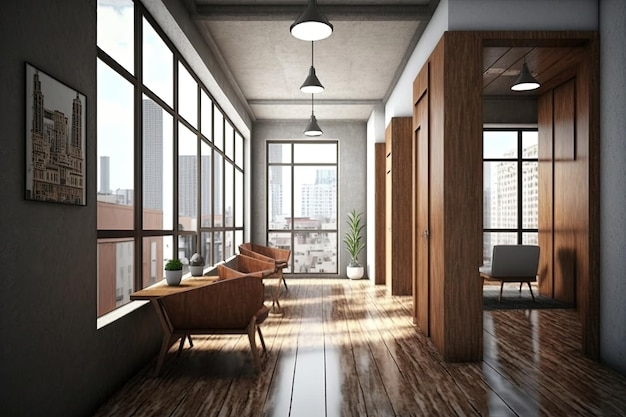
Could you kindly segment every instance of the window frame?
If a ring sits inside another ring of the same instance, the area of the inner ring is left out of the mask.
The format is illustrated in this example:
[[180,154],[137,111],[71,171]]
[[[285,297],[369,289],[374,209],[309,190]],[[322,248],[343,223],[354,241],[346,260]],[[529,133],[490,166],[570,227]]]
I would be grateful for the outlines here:
[[[203,251],[202,240],[204,236],[215,236],[218,232],[223,236],[228,233],[237,236],[245,234],[245,213],[246,199],[245,180],[240,185],[243,190],[236,190],[233,183],[233,194],[242,193],[241,207],[235,207],[237,202],[233,200],[233,214],[237,209],[243,212],[243,223],[226,227],[223,223],[217,229],[212,219],[209,225],[202,225],[202,212],[203,190],[209,190],[211,216],[216,212],[213,158],[222,158],[221,190],[224,195],[225,166],[232,166],[233,176],[242,175],[245,179],[245,166],[234,161],[245,161],[245,138],[221,107],[210,92],[140,1],[133,1],[134,65],[133,75],[97,44],[97,60],[129,82],[133,89],[134,124],[133,131],[134,153],[133,225],[132,229],[97,229],[97,245],[105,241],[120,240],[132,240],[134,245],[133,266],[133,286],[129,291],[136,291],[151,284],[145,281],[145,273],[150,274],[150,264],[144,269],[144,239],[152,237],[172,238],[172,256],[180,258],[181,240],[191,240],[193,244],[190,254]],[[143,99],[149,99],[161,108],[172,120],[171,138],[173,142],[172,150],[173,174],[171,179],[172,183],[172,228],[144,229],[144,201],[143,144],[144,140],[143,117]],[[143,83],[143,23],[150,25],[172,54],[173,100],[171,107]],[[182,230],[179,224],[179,131],[182,127],[188,129],[196,139],[196,193],[195,228],[191,230]],[[197,115],[194,127],[179,112],[179,66],[184,68],[196,83]],[[227,158],[223,151],[214,146],[214,120],[217,113],[222,114],[222,119],[232,127],[232,142],[237,134],[244,145],[237,149],[233,145],[232,158]],[[209,145],[211,162],[210,184],[203,186],[202,166],[204,145]],[[212,237],[209,252],[203,253],[207,267],[224,260],[224,251],[217,257],[213,248],[215,242]],[[100,300],[98,299],[97,315],[98,319],[119,309],[129,302],[113,307],[100,309]],[[210,127],[202,126],[204,105],[210,106]],[[96,279],[99,293],[101,288],[100,265]],[[157,276],[162,277],[164,268],[157,265]]]
[[[270,173],[270,168],[278,166],[289,167],[290,173],[290,193],[291,197],[290,208],[292,219],[298,217],[295,213],[295,172],[297,167],[321,167],[323,166],[334,167],[336,173],[335,178],[336,182],[335,187],[335,214],[337,217],[339,201],[339,140],[267,140],[266,145],[266,231],[266,244],[270,245],[270,235],[274,233],[290,233],[290,246],[292,253],[289,262],[288,273],[291,277],[301,275],[334,276],[339,275],[339,218],[335,219],[335,229],[303,229],[294,227],[295,223],[293,220],[289,229],[279,229],[271,228],[269,223],[271,194]],[[335,246],[337,250],[335,261],[336,272],[297,272],[295,265],[297,257],[294,250],[295,246],[295,237],[297,234],[310,233],[319,233],[320,231],[330,234],[335,234]],[[295,146],[304,144],[330,144],[335,145],[336,154],[334,163],[324,162],[295,162]],[[270,146],[275,144],[290,145],[290,157],[289,162],[270,162],[269,153]]]
[[[523,197],[524,191],[524,178],[523,176],[524,164],[529,162],[538,164],[538,156],[533,158],[524,157],[523,152],[523,138],[524,132],[538,132],[538,127],[483,127],[483,150],[484,148],[484,132],[517,132],[516,143],[517,141],[516,157],[506,158],[485,158],[483,155],[483,170],[486,163],[501,162],[516,163],[517,185],[517,216],[515,228],[493,227],[483,227],[483,241],[486,241],[485,236],[490,233],[508,233],[515,234],[517,244],[523,244],[525,234],[538,233],[538,228],[525,228],[523,220],[524,212],[524,201]],[[484,256],[491,258],[491,253],[487,254],[483,247]],[[483,201],[485,201],[484,188],[483,183]]]

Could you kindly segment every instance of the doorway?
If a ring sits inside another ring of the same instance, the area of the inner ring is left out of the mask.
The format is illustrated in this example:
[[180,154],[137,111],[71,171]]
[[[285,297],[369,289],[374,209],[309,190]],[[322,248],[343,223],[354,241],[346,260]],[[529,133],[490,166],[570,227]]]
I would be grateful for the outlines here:
[[536,113],[539,136],[539,202],[538,237],[541,250],[539,292],[565,302],[575,302],[582,324],[582,349],[584,354],[596,360],[599,356],[599,207],[598,162],[599,158],[598,63],[598,34],[590,32],[480,32],[483,44],[483,103],[491,97],[497,97],[503,102],[516,106],[509,87],[515,78],[514,72],[525,62],[542,85],[533,92],[516,95],[518,100],[536,99]]

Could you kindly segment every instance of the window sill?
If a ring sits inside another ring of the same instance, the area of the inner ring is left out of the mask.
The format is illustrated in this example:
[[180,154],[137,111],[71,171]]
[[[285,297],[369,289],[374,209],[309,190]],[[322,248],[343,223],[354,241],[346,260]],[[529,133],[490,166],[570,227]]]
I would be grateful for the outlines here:
[[[110,312],[105,314],[97,319],[97,328],[98,330],[108,325],[142,307],[151,301],[144,300],[138,300],[136,301],[132,301]],[[204,270],[204,275],[211,273],[216,273],[215,267],[211,267]],[[183,276],[183,280],[191,277],[192,276],[188,273]],[[145,288],[157,285],[160,281]]]
[[130,313],[140,308],[149,303],[149,301],[140,300],[142,301],[132,301],[102,316],[97,319],[97,328],[98,330],[112,323]]

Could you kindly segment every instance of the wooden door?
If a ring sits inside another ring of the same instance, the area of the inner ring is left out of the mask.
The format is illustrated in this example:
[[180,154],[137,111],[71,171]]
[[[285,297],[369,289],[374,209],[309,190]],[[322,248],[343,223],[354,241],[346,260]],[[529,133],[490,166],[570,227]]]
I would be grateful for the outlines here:
[[391,223],[392,221],[392,184],[391,147],[390,138],[387,136],[386,145],[386,154],[385,195],[386,193],[385,202],[385,231],[386,235],[385,256],[385,275],[386,285],[391,289],[392,281],[392,252],[393,244]]
[[386,238],[387,240],[386,216],[386,147],[385,143],[375,143],[375,237],[375,246],[374,281],[376,285],[382,284],[386,284]]
[[426,335],[430,334],[430,253],[430,201],[429,168],[430,162],[429,151],[428,98],[428,91],[426,90],[416,103],[414,111],[414,141],[413,145],[414,199],[413,205],[414,209],[414,265],[414,304],[416,323]]

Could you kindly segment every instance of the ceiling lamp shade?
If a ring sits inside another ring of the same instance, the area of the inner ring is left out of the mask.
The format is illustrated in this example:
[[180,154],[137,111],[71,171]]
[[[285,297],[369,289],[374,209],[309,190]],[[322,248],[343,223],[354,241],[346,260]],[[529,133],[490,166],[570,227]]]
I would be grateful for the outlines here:
[[313,46],[314,42],[312,40],[311,45],[312,45],[311,52],[311,66],[309,70],[309,73],[303,84],[301,85],[300,90],[305,93],[312,94],[316,93],[320,93],[324,91],[324,87],[319,80],[316,75],[314,64]]
[[536,89],[540,87],[540,83],[534,78],[528,69],[527,64],[524,62],[521,69],[520,74],[515,83],[511,86],[511,90],[516,91],[528,91]]
[[309,74],[300,88],[301,91],[305,93],[320,93],[324,91],[324,87],[319,80],[316,75],[314,66],[311,66],[309,70]]
[[311,94],[311,103],[312,109],[311,116],[303,133],[307,136],[321,136],[323,133],[317,122],[316,118],[314,114],[314,101],[313,94]]
[[333,26],[323,14],[319,10],[316,0],[309,0],[306,8],[303,12],[290,27],[291,34],[296,38],[307,41],[316,41],[324,39],[330,36],[333,30]]
[[321,136],[323,133],[317,122],[316,117],[312,114],[306,127],[303,133],[307,136]]

